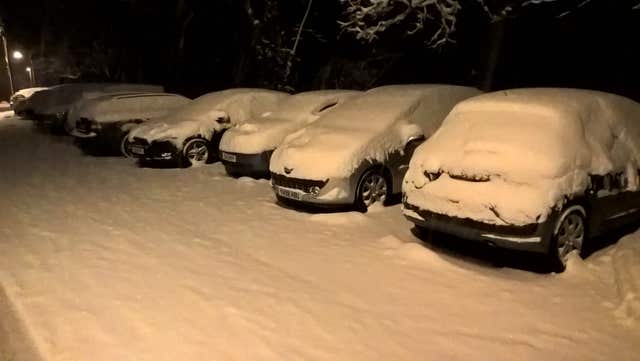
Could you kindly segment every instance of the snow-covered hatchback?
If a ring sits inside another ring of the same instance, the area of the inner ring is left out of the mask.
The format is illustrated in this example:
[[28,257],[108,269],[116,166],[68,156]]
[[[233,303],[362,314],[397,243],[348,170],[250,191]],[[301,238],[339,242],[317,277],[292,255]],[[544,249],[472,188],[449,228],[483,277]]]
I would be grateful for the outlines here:
[[131,130],[128,139],[130,153],[143,160],[152,161],[177,161],[179,166],[202,165],[216,158],[221,137],[230,128],[274,109],[281,100],[289,96],[285,93],[266,89],[237,88],[209,93],[201,96],[188,105],[165,116],[153,120]]
[[400,193],[402,180],[412,154],[416,147],[436,130],[453,106],[462,100],[480,93],[477,89],[459,86],[426,84],[428,85],[400,85],[380,87],[368,91],[330,112],[311,125],[287,137],[273,153],[270,166],[273,188],[279,200],[287,202],[293,201],[322,206],[338,206],[353,205],[360,210],[365,210],[375,202],[384,203],[391,195]]
[[220,157],[229,175],[236,176],[269,177],[269,162],[274,149],[281,143],[286,136],[314,122],[324,115],[342,104],[352,97],[362,92],[352,90],[321,90],[299,93],[285,99],[272,111],[256,117],[228,131],[220,141]]
[[585,239],[626,223],[640,215],[640,196],[638,179],[640,160],[640,104],[620,96],[593,91],[569,89],[517,89],[481,95],[458,104],[430,140],[417,149],[404,180],[403,210],[406,217],[416,225],[507,248],[545,253],[554,269],[560,271],[565,268],[569,252],[582,249]]
[[95,138],[98,142],[116,152],[129,156],[126,146],[126,142],[129,131],[138,124],[152,118],[164,115],[177,108],[187,105],[191,100],[178,94],[162,93],[114,93],[86,99],[82,103],[79,107],[71,107],[72,111],[69,115],[70,119],[75,119],[76,125],[71,134],[79,138]]

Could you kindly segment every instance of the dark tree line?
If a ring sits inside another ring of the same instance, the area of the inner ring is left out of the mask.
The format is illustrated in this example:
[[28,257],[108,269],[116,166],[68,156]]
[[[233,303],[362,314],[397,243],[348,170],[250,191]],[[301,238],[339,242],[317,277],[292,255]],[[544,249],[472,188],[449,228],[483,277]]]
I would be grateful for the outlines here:
[[636,94],[639,86],[622,83],[622,79],[640,79],[634,63],[640,59],[627,49],[635,47],[640,19],[633,0],[387,0],[287,0],[9,0],[0,5],[0,16],[4,19],[11,44],[26,50],[33,58],[39,80],[51,84],[61,81],[96,80],[145,82],[164,84],[168,89],[195,95],[212,90],[237,86],[256,86],[292,90],[319,88],[365,88],[388,83],[417,82],[442,82],[472,84],[486,89],[533,85],[580,86]]

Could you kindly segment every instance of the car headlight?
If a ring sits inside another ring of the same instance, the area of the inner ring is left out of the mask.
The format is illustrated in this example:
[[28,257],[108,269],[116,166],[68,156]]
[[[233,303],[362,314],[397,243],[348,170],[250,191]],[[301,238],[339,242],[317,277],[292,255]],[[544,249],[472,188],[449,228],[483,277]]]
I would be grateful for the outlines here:
[[309,190],[312,195],[317,196],[320,194],[320,187],[316,186],[314,186],[309,189]]

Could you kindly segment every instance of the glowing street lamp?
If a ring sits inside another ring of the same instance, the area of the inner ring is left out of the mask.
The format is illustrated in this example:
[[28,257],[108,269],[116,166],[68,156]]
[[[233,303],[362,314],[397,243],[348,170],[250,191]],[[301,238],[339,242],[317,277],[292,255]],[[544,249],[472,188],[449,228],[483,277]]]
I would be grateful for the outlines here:
[[25,69],[28,74],[29,78],[30,84],[32,87],[35,86],[33,71],[31,67],[26,67],[26,69]]
[[22,52],[15,50],[12,54],[13,59],[18,60],[20,60],[24,58],[24,56]]

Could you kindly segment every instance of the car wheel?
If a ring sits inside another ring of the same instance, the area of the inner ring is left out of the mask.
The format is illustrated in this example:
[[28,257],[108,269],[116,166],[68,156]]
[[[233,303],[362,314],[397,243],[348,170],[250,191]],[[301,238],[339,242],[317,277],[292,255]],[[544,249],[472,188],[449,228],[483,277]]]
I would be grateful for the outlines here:
[[208,142],[204,139],[200,138],[196,138],[188,141],[185,145],[183,149],[183,164],[188,167],[189,166],[200,166],[205,164],[209,161],[210,151],[209,153]]
[[390,183],[381,171],[373,169],[366,172],[362,177],[358,186],[355,205],[358,210],[365,211],[371,206],[376,203],[385,204],[385,201],[389,198],[390,192]]
[[570,253],[574,251],[581,252],[586,235],[586,226],[584,210],[580,207],[569,207],[561,216],[554,230],[549,250],[549,259],[551,263],[552,271],[561,272],[565,270]]
[[125,133],[122,137],[120,144],[120,150],[121,154],[125,156],[127,158],[134,158],[134,156],[130,151],[130,143],[128,139],[129,133]]

